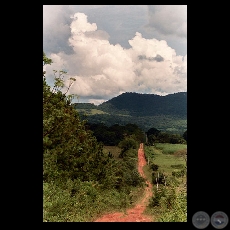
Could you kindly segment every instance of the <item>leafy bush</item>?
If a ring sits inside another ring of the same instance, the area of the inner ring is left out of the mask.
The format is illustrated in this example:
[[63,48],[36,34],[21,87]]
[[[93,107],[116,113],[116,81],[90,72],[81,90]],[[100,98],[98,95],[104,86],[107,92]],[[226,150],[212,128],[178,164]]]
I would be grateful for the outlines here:
[[183,169],[181,170],[175,170],[172,172],[172,176],[179,177],[183,177],[185,175],[186,171],[187,170]]
[[150,207],[160,206],[160,200],[163,198],[161,197],[165,197],[165,191],[166,190],[162,189],[157,190],[155,186],[153,190],[154,194],[149,204]]
[[[43,183],[43,222],[89,222],[93,221],[96,217],[112,210],[117,210],[124,209],[130,206],[132,202],[130,197],[126,192],[119,191],[112,189],[102,189],[98,183],[92,182],[82,182],[79,180],[68,180],[58,184],[53,182],[49,183]],[[73,194],[73,189],[75,191]]]
[[159,167],[157,164],[152,163],[150,166],[150,169],[154,170],[152,171],[157,171]]
[[187,222],[187,197],[186,192],[187,191],[183,190],[177,193],[173,192],[172,192],[169,199],[167,199],[167,204],[170,204],[161,215],[158,219],[157,221],[162,222]]
[[126,152],[130,149],[137,149],[138,147],[137,141],[131,136],[127,136],[129,137],[125,137],[122,141],[119,142],[118,147],[122,148],[121,149],[121,152],[119,157],[122,158],[124,157]]
[[[136,140],[131,137],[127,138],[121,145],[125,154],[122,159],[116,160],[108,154],[104,154],[102,143],[98,142],[92,131],[88,130],[85,125],[85,121],[80,119],[79,115],[75,109],[71,104],[72,95],[65,96],[74,80],[70,79],[69,87],[63,93],[65,71],[60,71],[58,76],[55,75],[55,83],[53,89],[47,84],[44,70],[43,75],[43,193],[44,203],[43,210],[44,214],[43,219],[47,222],[81,222],[90,221],[97,215],[110,210],[125,208],[129,206],[132,201],[130,193],[132,186],[141,186],[143,181],[138,176],[135,170],[137,163],[137,155],[132,152],[137,146]],[[43,52],[43,65],[53,63]],[[53,72],[57,75],[57,70]]]
[[179,190],[181,191],[176,192],[176,187],[170,183],[168,183],[172,185],[170,186],[164,186],[160,185],[158,190],[154,186],[153,192],[153,196],[148,206],[148,209],[152,210],[152,211],[157,218],[156,219],[157,222],[187,222],[187,197],[186,190],[184,189]]

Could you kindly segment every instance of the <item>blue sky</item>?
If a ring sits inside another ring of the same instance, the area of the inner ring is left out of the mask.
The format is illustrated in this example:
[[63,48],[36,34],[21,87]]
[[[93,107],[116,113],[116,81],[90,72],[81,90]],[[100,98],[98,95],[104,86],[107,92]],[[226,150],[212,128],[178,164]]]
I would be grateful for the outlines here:
[[68,85],[67,79],[73,76],[76,80],[70,89],[69,93],[78,95],[76,102],[87,102],[99,104],[120,94],[126,92],[148,93],[162,95],[187,91],[187,5],[43,5],[43,49],[47,56],[53,60],[53,64],[46,67],[47,75],[47,82],[52,86],[54,77],[53,70],[67,70],[66,85]]

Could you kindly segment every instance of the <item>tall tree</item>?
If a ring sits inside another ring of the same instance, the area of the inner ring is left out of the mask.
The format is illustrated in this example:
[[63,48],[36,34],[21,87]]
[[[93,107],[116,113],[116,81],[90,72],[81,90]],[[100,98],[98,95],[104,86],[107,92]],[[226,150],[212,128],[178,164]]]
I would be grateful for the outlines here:
[[[64,87],[64,80],[66,72],[62,71],[54,71],[55,77],[55,83],[53,89],[46,83],[46,73],[44,70],[43,75],[43,163],[43,173],[44,179],[46,182],[60,178],[80,179],[81,181],[100,180],[105,176],[104,167],[107,161],[106,157],[103,153],[103,146],[96,140],[91,131],[85,128],[85,121],[81,120],[77,112],[71,102],[73,95],[66,95],[68,91],[75,79],[71,78],[69,80],[70,84],[68,84],[67,88],[63,93],[62,91]],[[51,64],[52,60],[46,57],[45,53],[43,51],[43,65]]]

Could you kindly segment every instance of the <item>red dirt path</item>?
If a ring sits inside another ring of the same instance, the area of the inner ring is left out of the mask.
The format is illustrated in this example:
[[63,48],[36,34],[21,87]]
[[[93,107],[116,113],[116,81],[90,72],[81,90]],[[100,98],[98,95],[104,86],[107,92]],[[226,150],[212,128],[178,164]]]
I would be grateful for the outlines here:
[[[133,208],[127,210],[126,214],[124,213],[117,213],[107,214],[103,216],[95,221],[93,222],[153,222],[152,218],[148,216],[143,214],[144,211],[146,207],[148,200],[152,195],[152,184],[148,181],[146,180],[146,182],[147,186],[146,186],[144,195],[140,202]],[[146,177],[143,172],[143,168],[146,164],[146,160],[144,154],[143,143],[141,143],[138,152],[138,170],[141,176],[146,179]]]

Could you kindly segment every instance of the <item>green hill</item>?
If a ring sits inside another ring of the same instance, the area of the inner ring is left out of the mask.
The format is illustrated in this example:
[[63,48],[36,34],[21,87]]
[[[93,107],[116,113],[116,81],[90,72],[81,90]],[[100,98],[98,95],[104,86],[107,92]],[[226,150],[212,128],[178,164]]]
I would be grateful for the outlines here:
[[99,105],[97,109],[110,113],[117,113],[129,115],[134,116],[145,116],[166,115],[184,117],[186,117],[187,113],[187,93],[184,92],[180,93],[170,94],[165,96],[161,96],[153,94],[145,94],[133,93],[127,92],[115,97],[110,100]]
[[153,127],[163,131],[174,133],[178,133],[182,134],[187,128],[187,92],[182,92],[171,94],[164,96],[157,95],[153,94],[145,94],[126,92],[103,103],[97,106],[91,103],[75,103],[74,105],[76,110],[86,119],[91,123],[103,123],[108,126],[115,124],[125,125],[129,123],[133,123],[136,124],[145,131]]

